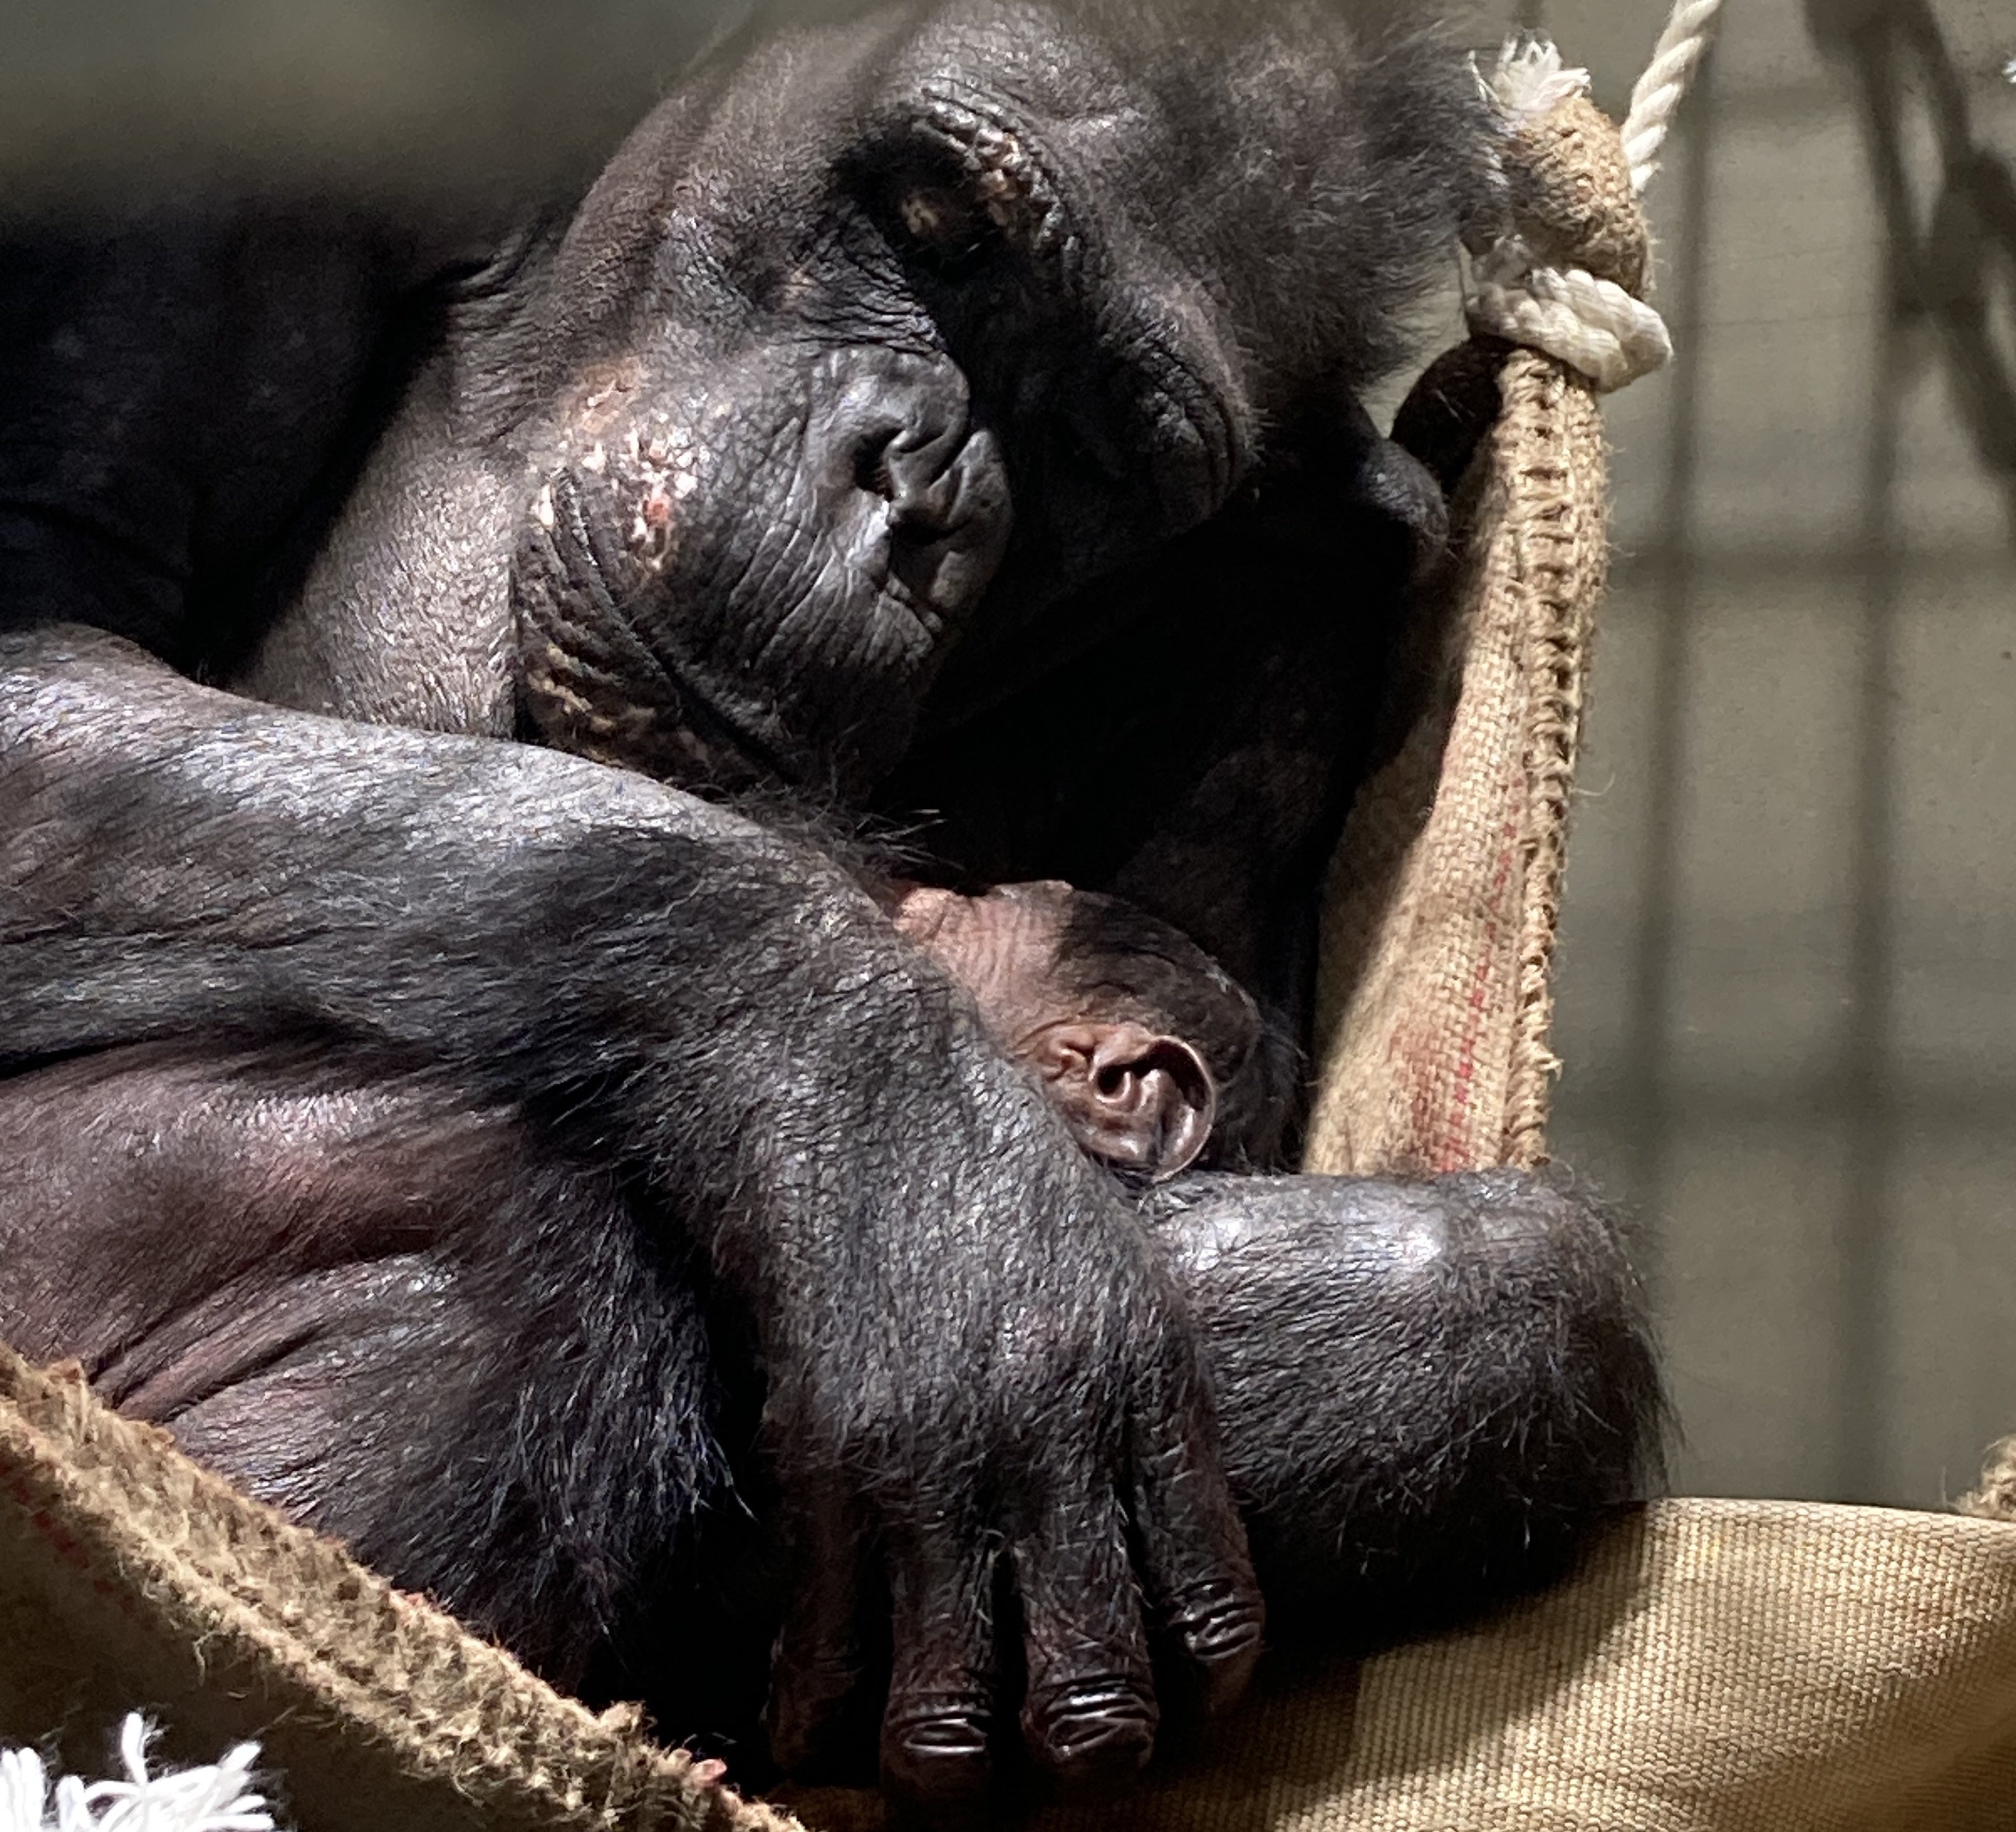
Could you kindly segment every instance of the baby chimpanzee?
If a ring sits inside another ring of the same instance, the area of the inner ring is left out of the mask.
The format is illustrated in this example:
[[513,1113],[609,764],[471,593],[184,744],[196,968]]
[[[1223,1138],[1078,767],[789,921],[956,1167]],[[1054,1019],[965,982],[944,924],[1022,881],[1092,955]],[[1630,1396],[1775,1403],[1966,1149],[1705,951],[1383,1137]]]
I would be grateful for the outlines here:
[[1034,1075],[1087,1155],[1133,1178],[1159,1184],[1190,1167],[1265,1167],[1276,1159],[1292,1096],[1293,1055],[1286,1035],[1266,1022],[1255,1002],[1207,954],[1174,928],[1121,900],[1048,880],[1000,885],[977,896],[897,883],[886,896],[898,928],[970,993],[987,1029],[1006,1053]]

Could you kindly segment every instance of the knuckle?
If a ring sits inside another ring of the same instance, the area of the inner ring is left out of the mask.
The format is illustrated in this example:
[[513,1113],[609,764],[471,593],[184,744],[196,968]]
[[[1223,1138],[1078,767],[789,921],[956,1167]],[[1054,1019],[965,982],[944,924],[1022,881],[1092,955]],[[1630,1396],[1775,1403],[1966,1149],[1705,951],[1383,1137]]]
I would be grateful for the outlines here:
[[1178,1599],[1171,1613],[1171,1625],[1189,1655],[1204,1676],[1206,1708],[1215,1711],[1229,1706],[1243,1693],[1260,1654],[1265,1636],[1265,1607],[1257,1589],[1248,1577],[1242,1580],[1225,1579],[1190,1588]]

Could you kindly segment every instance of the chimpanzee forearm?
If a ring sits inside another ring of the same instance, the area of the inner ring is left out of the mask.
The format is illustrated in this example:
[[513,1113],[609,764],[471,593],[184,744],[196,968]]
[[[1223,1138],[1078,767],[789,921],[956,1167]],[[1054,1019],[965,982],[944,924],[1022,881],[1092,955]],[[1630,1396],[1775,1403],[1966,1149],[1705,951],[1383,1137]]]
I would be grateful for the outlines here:
[[[369,1052],[290,1048],[226,1056],[162,1046],[113,1051],[0,1083],[0,1334],[36,1357],[79,1356],[106,1399],[171,1428],[189,1452],[300,1518],[339,1535],[398,1583],[430,1592],[558,1679],[578,1683],[597,1648],[627,1655],[625,1685],[650,1684],[668,1730],[747,1736],[761,1699],[761,1658],[778,1628],[781,1491],[751,1435],[764,1400],[762,1374],[718,1300],[710,1337],[687,1264],[657,1245],[618,1178],[556,1153],[536,1126],[437,1072],[391,1073]],[[1203,1329],[1233,1474],[1281,1633],[1316,1629],[1359,1643],[1433,1625],[1552,1575],[1600,1510],[1656,1473],[1661,1407],[1633,1283],[1611,1224],[1587,1202],[1534,1177],[1493,1171],[1409,1184],[1335,1178],[1193,1176],[1150,1194],[1143,1212]],[[732,1683],[695,1688],[653,1668],[649,1624],[657,1603],[682,1614],[702,1595],[718,1612]],[[817,1600],[845,1618],[844,1586]]]
[[1236,1690],[1257,1653],[1260,1612],[1189,1331],[1165,1275],[1116,1194],[950,990],[838,869],[738,818],[639,778],[529,748],[282,713],[193,686],[113,639],[55,628],[6,637],[0,654],[0,1032],[14,1063],[197,1031],[275,1039],[329,1035],[445,1068],[634,1172],[753,1312],[769,1373],[772,1452],[802,1493],[837,1496],[847,1511],[802,1523],[811,1593],[851,1579],[864,1524],[886,1560],[898,1658],[884,1741],[891,1777],[925,1798],[969,1791],[987,1765],[995,1687],[991,1615],[968,1607],[976,1573],[1004,1536],[1022,1593],[1030,1661],[1024,1728],[1037,1758],[1065,1775],[1132,1769],[1153,1741],[1149,1622],[1165,1622],[1210,1690]]
[[[1271,1640],[1362,1650],[1453,1624],[1557,1578],[1607,1512],[1654,1490],[1662,1478],[1666,1411],[1640,1291],[1613,1220],[1593,1199],[1544,1176],[1493,1169],[1419,1180],[1197,1173],[1143,1194],[1141,1210],[1203,1332],[1232,1476],[1269,1604]],[[767,1636],[763,1560],[730,1528],[700,1568],[727,1640]],[[697,1695],[682,1675],[653,1674],[662,1720],[711,1730],[733,1720],[722,1697]],[[682,1592],[670,1619],[687,1620]]]
[[[186,684],[121,643],[75,630],[0,638],[0,776],[7,792],[0,997],[12,1063],[194,1030],[268,1036],[329,1033],[451,1065],[474,1087],[539,1103],[617,1076],[626,1091],[599,1120],[620,1156],[662,1169],[693,1227],[731,1257],[747,1244],[721,1192],[693,1184],[686,1130],[747,1133],[732,1183],[791,1180],[786,1109],[796,1095],[838,1123],[862,1077],[829,1074],[815,1090],[728,1069],[801,1058],[829,1070],[856,1036],[889,1050],[880,1079],[902,1072],[909,1051],[959,1054],[963,1019],[935,974],[918,970],[867,898],[839,871],[743,820],[644,780],[531,749],[283,714]],[[921,1071],[913,1112],[993,1098],[1022,1108],[1021,1083],[1004,1069],[989,1090]],[[693,1064],[695,1036],[711,1030],[718,1049]],[[992,1053],[974,1046],[971,1077],[985,1081]],[[668,1105],[682,1115],[679,1130],[653,1118]]]

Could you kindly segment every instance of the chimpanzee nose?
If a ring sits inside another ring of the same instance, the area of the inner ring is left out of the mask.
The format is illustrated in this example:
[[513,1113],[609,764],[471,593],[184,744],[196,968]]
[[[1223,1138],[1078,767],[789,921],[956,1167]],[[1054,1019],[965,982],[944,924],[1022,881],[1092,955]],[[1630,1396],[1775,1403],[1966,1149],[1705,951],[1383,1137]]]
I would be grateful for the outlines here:
[[882,350],[851,350],[832,354],[808,433],[808,459],[829,487],[857,490],[884,502],[891,531],[914,541],[930,542],[949,534],[978,514],[997,519],[1005,508],[1005,483],[992,435],[973,429],[965,380],[948,361]]
[[947,515],[954,492],[949,476],[963,443],[947,425],[934,431],[913,426],[866,433],[859,441],[855,459],[855,480],[859,487],[884,498],[890,504],[893,523],[899,529],[928,534],[946,532]]
[[923,627],[933,649],[975,609],[1006,553],[1013,517],[1006,469],[992,431],[974,423],[965,377],[949,359],[859,347],[826,354],[814,375],[804,458],[815,486],[822,537],[847,553],[857,576],[877,583],[885,612]]

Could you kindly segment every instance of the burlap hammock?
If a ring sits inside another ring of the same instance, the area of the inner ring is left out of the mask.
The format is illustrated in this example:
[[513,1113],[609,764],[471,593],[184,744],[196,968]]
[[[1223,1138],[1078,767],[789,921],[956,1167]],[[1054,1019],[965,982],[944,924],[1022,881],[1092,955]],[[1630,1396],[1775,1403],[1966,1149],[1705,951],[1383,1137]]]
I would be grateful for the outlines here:
[[[2016,1826],[2016,1525],[1818,1505],[1677,1500],[1620,1517],[1570,1582],[1489,1625],[1333,1671],[1268,1672],[1243,1710],[1121,1804],[1049,1812],[1045,1832],[1289,1832],[1290,1828],[1551,1828],[1671,1832]],[[136,1706],[164,1727],[164,1758],[200,1762],[256,1737],[301,1832],[786,1827],[782,1810],[745,1801],[648,1737],[633,1710],[590,1714],[441,1615],[188,1462],[162,1432],[111,1414],[72,1370],[38,1371],[0,1348],[0,1744],[41,1744],[74,1772],[100,1766],[110,1727]],[[1422,592],[1388,760],[1359,800],[1341,851],[1327,923],[1322,1079],[1310,1157],[1319,1170],[1430,1169],[1539,1159],[1545,1148],[1550,969],[1589,635],[1605,561],[1604,455],[1593,386],[1634,366],[1569,325],[1570,360],[1483,337],[1435,368],[1402,412],[1402,426],[1434,462],[1461,450],[1466,406],[1483,390],[1489,426],[1461,475],[1452,565]],[[1635,294],[1646,255],[1633,170],[1608,124],[1572,95],[1526,122],[1511,174],[1527,250]],[[803,1823],[830,1832],[878,1820],[871,1795],[799,1794]],[[1549,349],[1543,282],[1483,321]]]

